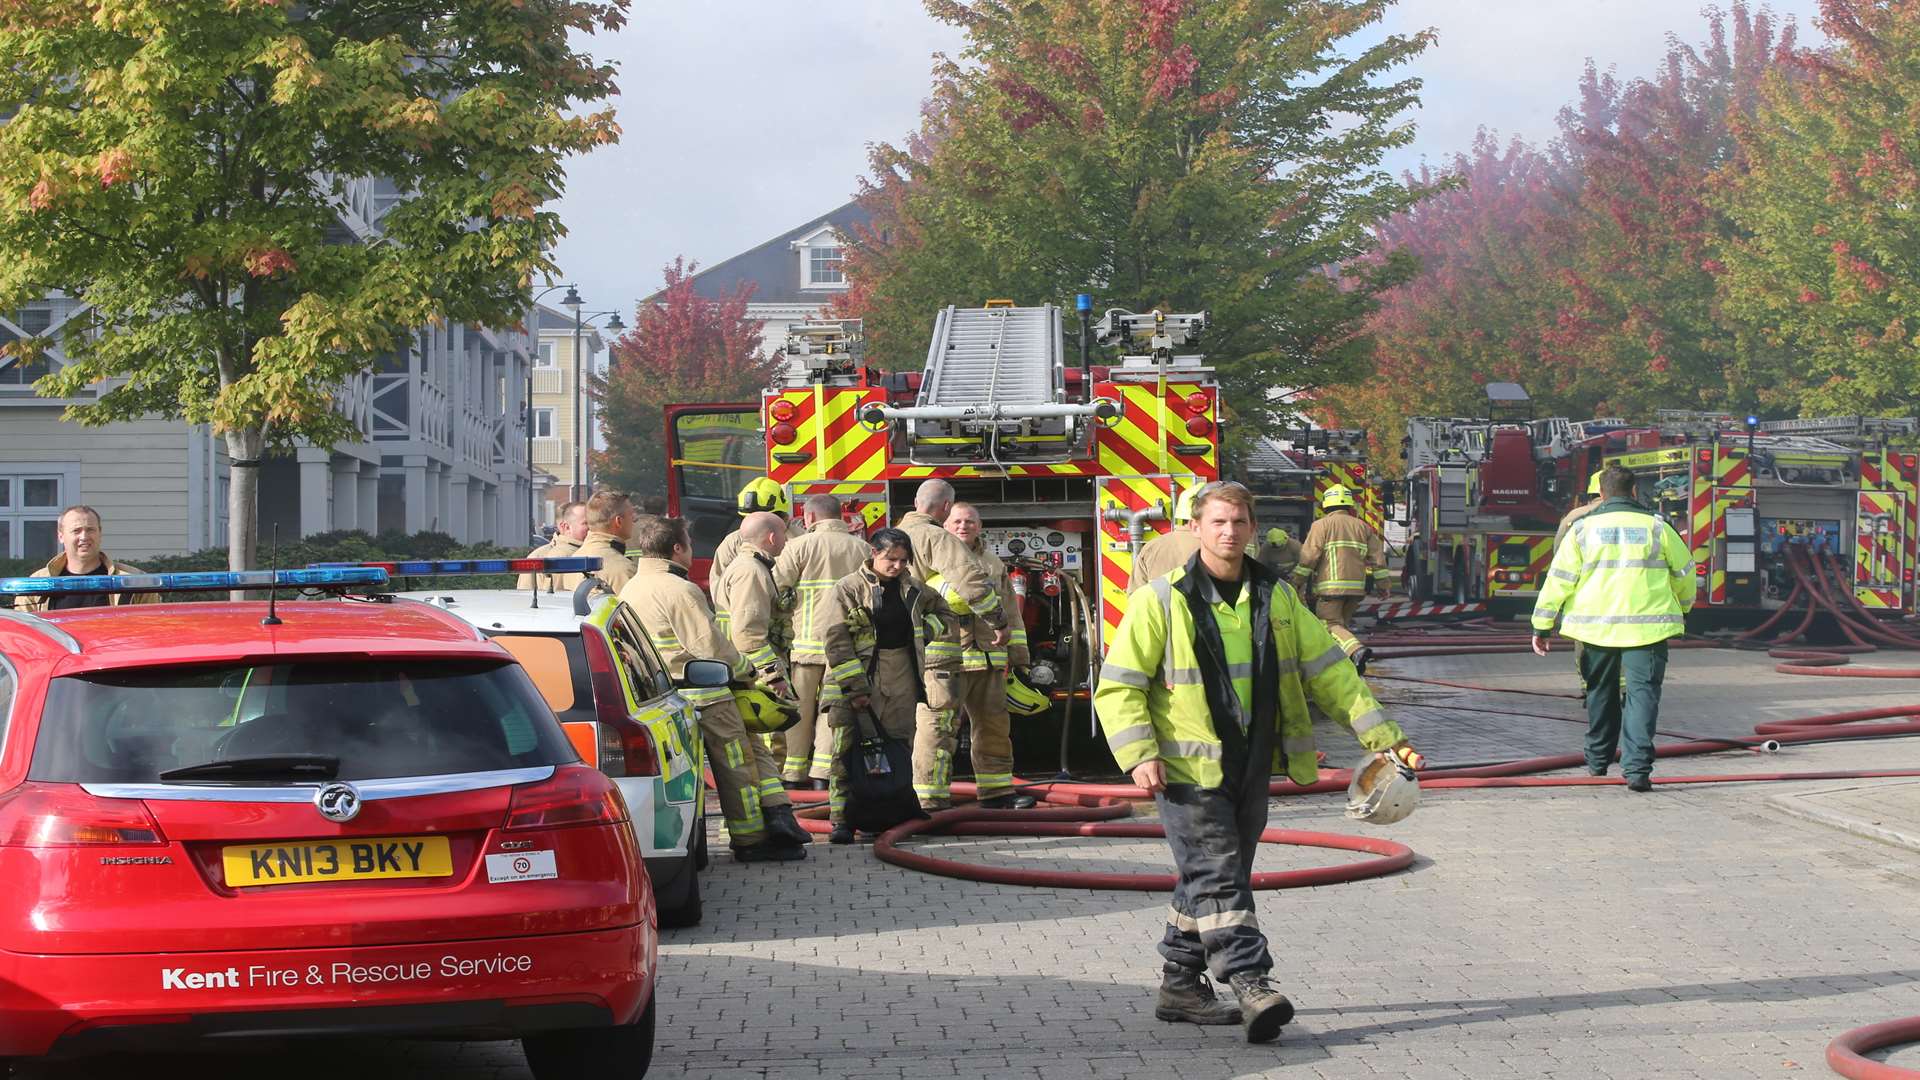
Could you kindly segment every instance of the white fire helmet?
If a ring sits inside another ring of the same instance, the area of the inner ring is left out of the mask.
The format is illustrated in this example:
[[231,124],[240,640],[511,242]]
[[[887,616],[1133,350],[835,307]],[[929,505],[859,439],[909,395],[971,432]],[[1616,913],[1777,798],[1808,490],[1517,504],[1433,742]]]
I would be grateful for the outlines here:
[[1419,801],[1419,783],[1413,770],[1396,761],[1379,759],[1368,753],[1354,768],[1348,791],[1349,800],[1346,811],[1347,817],[1373,824],[1388,824],[1400,821],[1412,813]]

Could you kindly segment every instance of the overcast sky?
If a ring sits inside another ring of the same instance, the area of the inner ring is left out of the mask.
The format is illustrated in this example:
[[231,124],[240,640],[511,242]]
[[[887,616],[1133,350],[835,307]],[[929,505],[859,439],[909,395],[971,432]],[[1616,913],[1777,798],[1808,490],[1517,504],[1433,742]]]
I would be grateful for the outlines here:
[[[589,310],[616,308],[629,320],[635,300],[659,287],[661,268],[677,254],[711,265],[832,209],[850,199],[872,141],[897,140],[915,127],[936,50],[958,51],[961,36],[926,16],[918,0],[637,0],[634,21],[621,33],[593,38],[592,49],[619,62],[621,143],[570,163],[567,194],[558,206],[571,233],[555,252],[566,279],[578,281]],[[1536,140],[1552,137],[1555,112],[1571,99],[1587,58],[1630,77],[1652,70],[1670,32],[1698,41],[1706,23],[1693,0],[1400,0],[1385,30],[1438,29],[1440,42],[1414,68],[1426,82],[1416,145],[1389,163],[1399,170],[1467,148],[1479,126]],[[1794,17],[1810,42],[1816,0],[1770,0],[1776,14]]]

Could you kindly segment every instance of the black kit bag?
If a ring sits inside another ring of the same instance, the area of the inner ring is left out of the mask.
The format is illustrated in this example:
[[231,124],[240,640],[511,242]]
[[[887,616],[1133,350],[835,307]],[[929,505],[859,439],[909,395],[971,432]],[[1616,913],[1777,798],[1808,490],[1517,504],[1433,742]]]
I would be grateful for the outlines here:
[[913,790],[911,748],[905,741],[886,735],[869,708],[854,712],[854,738],[841,759],[846,778],[845,822],[856,830],[879,834],[906,821],[926,817]]

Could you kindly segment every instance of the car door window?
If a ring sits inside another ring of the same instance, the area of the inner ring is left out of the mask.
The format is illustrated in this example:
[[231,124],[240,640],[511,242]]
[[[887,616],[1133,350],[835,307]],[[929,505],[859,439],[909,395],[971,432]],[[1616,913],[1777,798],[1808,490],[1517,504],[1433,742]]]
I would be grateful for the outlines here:
[[636,696],[644,702],[660,695],[664,675],[650,645],[634,619],[623,610],[615,613],[608,623],[609,636],[622,663],[626,668]]

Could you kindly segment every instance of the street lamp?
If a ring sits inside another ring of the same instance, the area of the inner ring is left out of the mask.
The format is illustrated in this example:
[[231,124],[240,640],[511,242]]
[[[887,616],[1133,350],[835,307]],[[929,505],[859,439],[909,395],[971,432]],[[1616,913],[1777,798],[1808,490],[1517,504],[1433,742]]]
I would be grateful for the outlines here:
[[569,286],[566,294],[560,302],[560,306],[568,308],[574,316],[573,343],[574,377],[574,413],[577,443],[574,454],[573,483],[573,499],[584,499],[586,491],[583,472],[591,440],[585,407],[582,335],[583,327],[603,316],[610,316],[606,329],[616,332],[625,328],[616,309],[582,315],[584,303],[575,288]]

